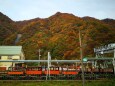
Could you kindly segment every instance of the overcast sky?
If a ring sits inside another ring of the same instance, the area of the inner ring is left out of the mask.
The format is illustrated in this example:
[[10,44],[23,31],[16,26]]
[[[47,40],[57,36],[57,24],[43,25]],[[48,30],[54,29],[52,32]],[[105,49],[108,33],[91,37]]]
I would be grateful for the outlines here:
[[26,20],[38,17],[42,18],[46,18],[56,13],[57,12],[67,13],[71,13],[75,15],[80,17],[87,16],[94,17],[98,19],[111,18],[115,19],[115,0],[0,0],[0,12],[1,12],[11,18],[12,20],[17,21],[22,20]]

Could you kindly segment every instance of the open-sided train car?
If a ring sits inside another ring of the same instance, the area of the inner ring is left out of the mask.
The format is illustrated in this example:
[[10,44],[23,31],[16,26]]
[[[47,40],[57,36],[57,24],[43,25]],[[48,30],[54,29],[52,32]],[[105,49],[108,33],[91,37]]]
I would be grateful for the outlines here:
[[29,67],[25,68],[25,79],[41,79],[42,73],[42,67]]
[[[0,70],[0,80],[46,80],[47,77],[47,79],[58,80],[75,80],[82,79],[81,75],[82,75],[81,69],[77,69],[77,67],[75,68],[64,67],[60,67],[52,66],[54,67],[50,67],[49,69],[46,67],[9,67],[8,70]],[[101,69],[91,68],[86,71],[84,71],[85,77],[85,79],[94,79],[109,78],[114,77],[114,72],[112,68]]]

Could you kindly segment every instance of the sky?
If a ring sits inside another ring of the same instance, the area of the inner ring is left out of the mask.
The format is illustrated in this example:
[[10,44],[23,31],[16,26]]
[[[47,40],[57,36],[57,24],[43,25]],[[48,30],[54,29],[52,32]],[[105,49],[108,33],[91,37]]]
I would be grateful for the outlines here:
[[0,0],[0,12],[1,12],[6,15],[10,18],[15,21],[26,20],[27,20],[39,17],[40,18],[47,18],[52,15],[53,15],[57,12],[68,13],[74,14],[76,16],[82,17],[87,16],[94,17],[98,19],[102,19],[109,18],[115,19],[115,0]]

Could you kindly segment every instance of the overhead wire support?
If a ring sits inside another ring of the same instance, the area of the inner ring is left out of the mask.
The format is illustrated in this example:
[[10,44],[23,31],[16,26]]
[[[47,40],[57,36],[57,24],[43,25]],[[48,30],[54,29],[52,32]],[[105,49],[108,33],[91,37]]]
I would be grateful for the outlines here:
[[[0,60],[0,62],[46,62],[47,64],[48,60]],[[51,60],[48,62],[60,62],[58,63],[64,62],[69,63],[80,62],[80,60]]]
[[84,86],[85,82],[84,75],[84,70],[83,59],[83,55],[82,46],[81,35],[80,28],[79,30],[79,37],[80,49],[80,55],[81,63],[82,69],[81,67],[82,73],[82,86]]

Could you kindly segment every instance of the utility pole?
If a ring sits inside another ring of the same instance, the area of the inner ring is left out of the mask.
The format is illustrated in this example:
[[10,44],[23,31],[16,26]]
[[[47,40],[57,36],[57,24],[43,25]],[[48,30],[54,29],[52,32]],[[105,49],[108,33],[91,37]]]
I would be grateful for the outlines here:
[[85,82],[84,77],[84,70],[83,59],[83,55],[82,46],[81,35],[80,28],[79,31],[79,37],[80,49],[80,56],[82,69],[81,68],[82,72],[82,86],[84,86]]
[[50,63],[51,59],[50,52],[48,52],[48,58],[47,67],[47,71],[46,80],[50,79],[50,71],[51,61]]

